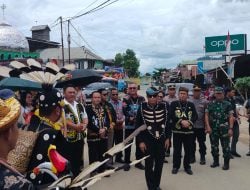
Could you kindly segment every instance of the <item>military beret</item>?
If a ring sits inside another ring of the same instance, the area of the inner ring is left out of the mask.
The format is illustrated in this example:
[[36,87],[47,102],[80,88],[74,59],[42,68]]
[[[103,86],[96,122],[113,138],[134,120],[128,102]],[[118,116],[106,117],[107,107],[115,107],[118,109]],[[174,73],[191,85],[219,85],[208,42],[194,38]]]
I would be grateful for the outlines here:
[[194,91],[200,91],[201,89],[198,85],[194,85],[193,88]]
[[160,92],[154,87],[149,87],[151,88],[147,88],[146,93],[148,95],[152,95],[150,96],[158,94]]
[[225,90],[221,87],[216,87],[215,89],[215,93],[223,93],[224,91]]
[[172,84],[168,86],[168,89],[175,89],[177,87],[173,84]]

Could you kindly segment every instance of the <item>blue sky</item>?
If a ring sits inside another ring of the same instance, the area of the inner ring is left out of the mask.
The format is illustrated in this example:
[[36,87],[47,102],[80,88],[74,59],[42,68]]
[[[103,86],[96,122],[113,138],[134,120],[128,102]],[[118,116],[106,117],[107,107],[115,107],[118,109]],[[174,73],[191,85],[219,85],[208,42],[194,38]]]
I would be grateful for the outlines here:
[[[72,21],[73,24],[98,55],[106,59],[113,58],[117,52],[124,52],[128,48],[133,49],[136,53],[140,60],[140,71],[143,73],[148,72],[152,72],[154,67],[162,67],[173,68],[183,60],[195,59],[203,55],[204,36],[226,35],[228,30],[233,34],[243,33],[250,34],[250,0],[119,0],[119,1],[95,13],[84,16]],[[5,3],[7,7],[5,15],[7,21],[11,24],[16,27],[26,36],[31,36],[30,28],[34,25],[39,24],[47,24],[51,26],[55,23],[56,19],[60,16],[67,18],[86,11],[100,4],[103,0],[60,0],[56,1],[52,0],[24,0],[20,1],[12,0],[0,0],[0,3]],[[75,31],[71,28],[73,41],[71,46],[87,46],[85,42],[79,37]],[[51,40],[60,41],[60,30],[59,25],[51,28]],[[64,26],[64,32],[66,35],[66,26]],[[91,3],[95,4],[86,9]]]

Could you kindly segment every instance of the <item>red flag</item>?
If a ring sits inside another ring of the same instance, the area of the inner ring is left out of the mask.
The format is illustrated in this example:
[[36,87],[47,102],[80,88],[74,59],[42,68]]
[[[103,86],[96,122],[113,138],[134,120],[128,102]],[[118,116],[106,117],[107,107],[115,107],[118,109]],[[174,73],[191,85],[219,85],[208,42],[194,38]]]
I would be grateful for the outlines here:
[[231,44],[231,43],[229,31],[228,32],[226,43],[226,54],[229,55],[230,55],[231,47],[230,48]]

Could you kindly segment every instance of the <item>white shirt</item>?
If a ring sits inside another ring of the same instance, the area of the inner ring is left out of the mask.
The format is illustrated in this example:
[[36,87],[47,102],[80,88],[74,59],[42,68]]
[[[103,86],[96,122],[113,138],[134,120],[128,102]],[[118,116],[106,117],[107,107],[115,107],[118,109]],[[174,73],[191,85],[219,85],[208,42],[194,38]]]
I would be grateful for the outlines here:
[[[74,100],[73,104],[69,103],[65,98],[64,100],[65,104],[69,105],[74,113],[74,114],[77,118],[79,123],[78,124],[80,123],[80,120],[77,109],[77,104],[79,104],[75,101]],[[88,117],[86,111],[85,112],[85,107],[83,106],[84,113],[83,118],[87,118]]]

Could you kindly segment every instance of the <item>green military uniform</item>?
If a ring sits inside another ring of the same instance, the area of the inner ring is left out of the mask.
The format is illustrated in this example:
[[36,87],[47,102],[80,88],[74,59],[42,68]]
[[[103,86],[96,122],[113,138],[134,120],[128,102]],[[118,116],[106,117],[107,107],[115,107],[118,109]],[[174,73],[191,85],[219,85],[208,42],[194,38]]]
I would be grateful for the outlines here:
[[211,146],[211,152],[213,157],[218,157],[219,155],[219,141],[220,139],[223,151],[223,157],[226,158],[230,158],[230,149],[229,145],[230,143],[230,139],[228,135],[229,123],[229,114],[233,114],[233,110],[231,108],[231,104],[227,101],[219,101],[213,100],[213,101],[209,103],[207,108],[206,110],[209,114],[209,122],[212,129],[212,132],[210,136]]
[[[208,114],[208,121],[212,131],[210,135],[211,148],[211,152],[214,160],[214,163],[210,166],[213,168],[219,166],[219,139],[221,142],[222,147],[223,151],[224,163],[223,169],[228,171],[229,167],[230,154],[230,150],[229,143],[230,145],[229,126],[230,118],[233,113],[233,111],[230,102],[226,101],[222,98],[223,99],[217,99],[216,97],[216,99],[209,103],[207,107],[206,111]],[[215,90],[216,95],[217,94],[222,94],[223,92],[223,88],[219,87],[218,86]],[[230,129],[232,129],[232,126],[230,126]]]

